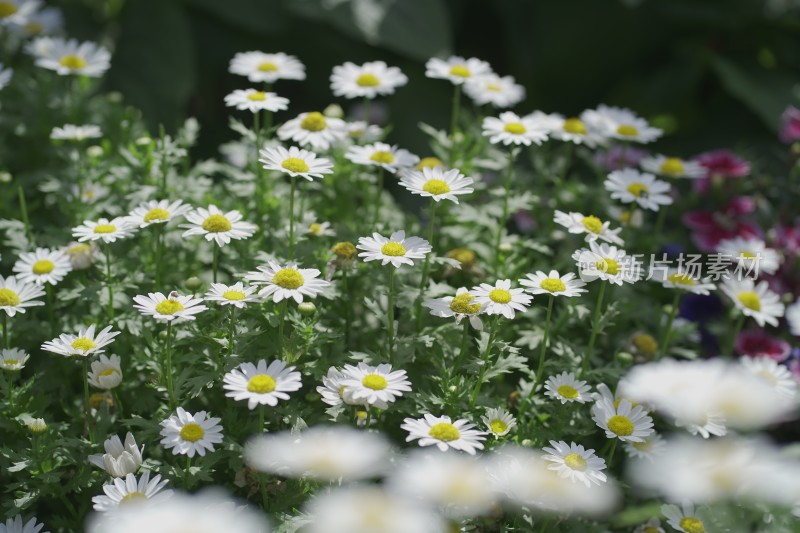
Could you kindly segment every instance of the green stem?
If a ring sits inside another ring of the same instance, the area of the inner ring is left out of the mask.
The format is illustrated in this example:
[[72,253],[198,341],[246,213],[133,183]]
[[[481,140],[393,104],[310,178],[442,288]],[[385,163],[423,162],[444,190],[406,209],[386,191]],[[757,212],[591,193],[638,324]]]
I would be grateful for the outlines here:
[[91,419],[91,410],[89,388],[88,378],[89,372],[89,364],[88,357],[83,357],[83,373],[84,395],[84,406],[85,426],[88,432],[90,439],[90,441],[93,445],[95,441],[94,439],[93,422]]
[[257,430],[256,434],[260,434],[264,432],[265,414],[265,405],[261,404],[263,405],[259,405],[258,422]]
[[284,330],[288,301],[284,299],[279,305],[279,312],[280,316],[279,321],[279,329],[278,333],[279,341],[279,347],[278,358],[281,359],[283,355],[285,341],[284,340]]
[[374,208],[372,220],[372,228],[376,230],[379,217],[383,193],[384,181],[384,169],[381,165],[378,169],[377,178],[377,188],[375,194],[374,204]]
[[564,161],[561,178],[561,182],[566,181],[572,161],[573,157],[574,149],[574,143],[567,140],[564,144]]
[[262,129],[260,123],[260,113],[255,111],[253,118],[253,126],[255,133],[256,140],[255,147],[255,171],[256,179],[255,184],[256,204],[256,208],[258,216],[258,223],[261,224],[263,217],[263,199],[264,197],[262,188],[263,186],[262,180],[263,166],[259,161],[260,151],[262,144]]
[[367,126],[371,125],[370,124],[370,115],[371,101],[368,97],[364,97],[364,101],[363,105],[364,111],[364,120]]
[[452,375],[455,375],[460,369],[463,364],[465,358],[468,350],[470,336],[469,333],[470,323],[468,318],[464,318],[463,321],[464,323],[463,328],[461,345],[459,354],[454,363],[452,371]]
[[350,345],[351,323],[351,315],[352,311],[351,300],[349,292],[347,268],[343,268],[342,271],[342,295],[345,300],[345,349],[348,349]]
[[470,409],[474,408],[481,389],[486,372],[489,365],[489,359],[491,351],[495,338],[496,331],[495,322],[491,322],[488,327],[490,331],[486,347],[481,357],[483,363],[480,370],[478,379],[471,396],[470,403]]
[[120,397],[116,389],[112,389],[112,396],[114,400],[116,408],[117,416],[117,420],[123,419],[123,405],[121,401]]
[[456,161],[456,134],[458,131],[458,123],[460,107],[461,85],[454,85],[454,92],[452,101],[451,124],[451,131],[450,162],[450,166],[453,167]]
[[290,215],[289,248],[288,258],[291,260],[293,258],[294,250],[295,231],[294,210],[294,201],[296,185],[296,176],[291,176],[290,203],[289,205]]
[[17,186],[18,192],[18,197],[19,205],[24,226],[26,236],[31,246],[35,245],[34,244],[34,240],[29,220],[26,201],[24,191],[21,184]]
[[534,383],[530,393],[532,395],[537,384],[542,382],[546,352],[548,346],[549,336],[549,330],[551,321],[552,311],[555,299],[552,293],[549,298],[546,315],[546,318],[543,337],[540,350],[537,370]]
[[392,267],[389,270],[389,282],[388,305],[388,351],[389,361],[392,366],[395,366],[395,360],[394,347],[395,343],[394,304],[395,278],[396,268]]
[[[419,331],[422,327],[422,306],[425,289],[427,288],[432,252],[431,250],[425,257],[418,297],[416,303],[416,330]],[[438,204],[435,200],[431,200],[430,218],[428,232],[428,240],[429,244],[433,249],[433,244],[435,228],[436,211]]]
[[160,130],[161,146],[162,151],[161,158],[161,194],[165,199],[167,195],[167,188],[169,165],[167,158],[166,136],[163,124],[159,126]]
[[212,278],[214,283],[218,282],[217,281],[218,275],[218,259],[219,247],[216,243],[213,244],[212,257]]
[[10,349],[10,339],[8,331],[8,315],[3,311],[2,318],[2,324],[4,344],[6,349]]
[[235,328],[235,315],[236,305],[230,305],[230,321],[229,326],[228,349],[228,355],[231,356],[234,350]]
[[509,199],[511,183],[513,173],[514,157],[513,149],[509,154],[508,166],[506,171],[505,182],[504,186],[505,190],[503,205],[503,213],[498,222],[498,226],[494,248],[496,265],[499,265],[500,251],[499,252],[503,232],[507,222],[509,209]]
[[13,380],[12,373],[3,371],[4,377],[6,383],[8,396],[9,410],[10,418],[13,417],[15,409],[14,399]]
[[108,307],[108,318],[110,322],[113,322],[114,318],[113,291],[111,265],[110,243],[105,243],[106,259],[106,272],[107,280],[108,300],[109,298]]
[[726,346],[726,350],[721,354],[724,356],[729,358],[733,357],[734,348],[736,339],[741,331],[744,324],[745,318],[746,318],[744,314],[740,314],[735,324],[734,328],[733,333],[729,338]]
[[171,320],[167,322],[166,352],[167,362],[166,374],[168,398],[170,410],[172,411],[176,408],[174,392],[173,379],[172,350],[172,322]]
[[615,452],[617,445],[618,438],[613,438],[611,446],[606,463],[607,468],[610,469],[611,467]]
[[588,365],[592,355],[598,332],[598,328],[601,315],[602,304],[607,283],[600,280],[600,287],[594,313],[590,338],[586,353],[583,360],[580,377],[583,377],[588,369]]
[[156,240],[156,258],[155,265],[156,263],[155,274],[155,288],[157,291],[161,290],[161,265],[163,252],[164,242],[165,224],[155,224]]
[[50,331],[51,337],[55,337],[57,332],[56,320],[54,310],[55,305],[54,300],[54,293],[53,284],[47,283],[45,287],[46,291],[47,303],[48,319],[50,327]]
[[672,325],[679,309],[680,291],[679,289],[674,289],[675,293],[672,304],[661,340],[659,343],[659,358],[668,355],[668,350],[672,332]]
[[190,477],[191,461],[191,457],[187,455],[186,465],[184,473],[184,479],[183,481],[184,489],[188,490],[189,486]]

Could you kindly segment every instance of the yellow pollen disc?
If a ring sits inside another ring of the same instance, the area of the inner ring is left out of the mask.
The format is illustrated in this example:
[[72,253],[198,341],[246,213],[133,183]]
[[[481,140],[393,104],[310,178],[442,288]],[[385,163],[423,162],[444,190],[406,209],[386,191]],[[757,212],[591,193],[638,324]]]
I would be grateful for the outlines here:
[[348,259],[352,258],[356,255],[357,251],[355,245],[349,242],[339,242],[332,247],[332,252],[338,257],[344,259]]
[[97,234],[107,234],[114,233],[117,229],[116,225],[110,224],[99,224],[94,227],[93,232]]
[[67,55],[62,57],[59,62],[62,66],[72,70],[78,70],[83,69],[86,65],[86,61],[82,58],[78,56],[74,55]]
[[595,266],[598,271],[606,273],[613,276],[617,275],[619,272],[619,266],[618,262],[610,258],[605,258],[596,262]]
[[598,234],[602,231],[603,223],[598,217],[592,215],[585,217],[581,220],[582,225],[589,231],[595,234]]
[[689,276],[685,274],[681,273],[675,273],[668,276],[667,280],[674,284],[687,285],[696,285],[695,281]]
[[119,372],[117,370],[113,368],[109,368],[109,369],[103,371],[99,373],[99,376],[106,377],[110,376]]
[[357,411],[356,414],[356,418],[359,420],[366,420],[368,413],[365,411]]
[[648,195],[649,191],[648,187],[646,185],[639,183],[632,183],[625,189],[629,192],[636,197],[644,198]]
[[558,394],[563,397],[569,399],[574,399],[578,398],[579,394],[577,389],[569,385],[560,385],[557,390]]
[[431,427],[429,431],[429,436],[440,441],[449,442],[460,438],[460,432],[452,423],[444,423],[439,423]]
[[156,312],[162,315],[172,315],[179,311],[183,310],[184,308],[183,304],[175,300],[167,299],[155,305]]
[[645,354],[655,354],[658,349],[658,344],[655,338],[647,333],[641,333],[634,336],[632,340],[633,344],[639,351]]
[[680,527],[687,533],[705,533],[705,529],[704,524],[701,520],[696,517],[688,516],[681,519],[679,523]]
[[563,130],[568,133],[579,135],[585,135],[587,132],[585,125],[580,119],[576,118],[570,118],[564,121]]
[[319,234],[322,230],[322,226],[317,223],[313,223],[309,226],[309,230],[311,234],[315,235],[319,235]]
[[452,311],[456,313],[471,315],[475,314],[480,310],[481,306],[480,304],[472,304],[471,301],[475,298],[470,294],[466,292],[454,297],[449,306]]
[[179,435],[184,441],[195,442],[203,438],[205,432],[203,428],[198,424],[194,423],[186,423],[181,429]]
[[380,81],[374,74],[366,73],[359,76],[356,81],[356,85],[363,87],[372,87],[380,85]]
[[261,374],[252,377],[248,382],[247,389],[250,392],[261,394],[269,393],[274,391],[276,387],[276,383],[273,377],[265,374]]
[[304,160],[294,157],[290,157],[283,161],[280,165],[285,169],[291,172],[300,173],[309,172],[309,166]]
[[477,259],[476,255],[473,251],[466,248],[456,248],[447,253],[447,257],[454,259],[460,262],[463,267],[468,267],[474,265]]
[[170,218],[170,214],[167,210],[160,208],[154,208],[147,212],[144,217],[144,222],[155,222],[164,221]]
[[405,247],[401,243],[395,242],[388,242],[381,246],[381,252],[383,255],[395,257],[404,256],[406,252]]
[[497,84],[488,84],[485,88],[489,91],[495,92],[499,92],[502,90],[502,86],[501,86]]
[[234,301],[239,301],[245,299],[246,297],[245,293],[240,291],[234,290],[229,290],[222,293],[223,299]]
[[229,231],[233,228],[229,220],[223,214],[213,214],[205,219],[202,224],[202,228],[206,231],[212,233],[217,233]]
[[621,415],[615,415],[608,420],[607,425],[610,431],[619,436],[630,436],[634,431],[634,425],[629,418]]
[[564,457],[564,464],[573,470],[584,471],[587,466],[587,461],[583,457],[578,454],[574,453],[570,453]]
[[649,452],[652,448],[652,442],[650,441],[645,441],[641,442],[635,442],[631,444],[637,449],[637,450],[645,452]]
[[499,419],[495,419],[490,422],[490,427],[492,432],[496,434],[502,434],[508,430],[508,425],[504,421]]
[[6,288],[0,288],[0,307],[9,306],[15,306],[20,303],[20,299],[16,292]]
[[339,387],[338,393],[340,397],[340,398],[344,398],[344,393],[346,389],[347,388],[343,385]]
[[502,289],[493,289],[489,294],[489,298],[494,302],[502,304],[507,304],[513,299],[509,291]]
[[665,160],[661,165],[660,169],[662,173],[669,175],[676,176],[682,175],[684,173],[685,169],[683,162],[678,158],[670,157]]
[[452,66],[449,72],[451,75],[466,78],[471,76],[471,72],[467,66],[459,64]]
[[363,386],[373,390],[384,390],[388,385],[387,380],[382,376],[375,374],[367,374],[362,380],[362,384]]
[[752,260],[752,259],[756,259],[756,254],[746,251],[741,251],[739,255],[741,257],[740,258]]
[[0,1],[0,18],[5,18],[15,14],[18,10],[17,6],[14,3],[5,1]]
[[268,98],[267,97],[266,93],[262,91],[258,91],[249,94],[248,93],[247,98],[252,101],[264,101]]
[[91,246],[87,244],[78,244],[68,249],[68,253],[71,254],[78,254],[90,252],[91,248]]
[[301,273],[294,269],[290,269],[283,269],[276,272],[272,279],[273,283],[285,289],[295,290],[304,284],[304,279]]
[[742,305],[747,308],[754,311],[761,311],[761,304],[759,296],[755,292],[751,292],[746,292],[738,293],[737,298]]
[[146,495],[139,491],[133,491],[124,496],[120,501],[120,505],[138,502],[140,502],[148,499]]
[[71,343],[71,347],[76,350],[80,350],[81,352],[85,353],[92,349],[96,348],[96,343],[92,340],[85,337],[81,337],[76,339]]
[[638,131],[637,128],[631,125],[621,125],[617,127],[617,133],[620,135],[633,137],[638,135]]
[[278,68],[274,63],[270,62],[263,62],[258,66],[258,70],[262,72],[274,72],[278,70]]
[[424,191],[429,193],[433,195],[440,195],[448,193],[452,190],[450,187],[445,181],[436,179],[431,179],[426,182],[422,187]]
[[370,160],[380,164],[389,164],[394,163],[395,159],[394,155],[390,152],[386,151],[376,151],[370,156]]
[[421,170],[424,168],[432,168],[443,167],[444,163],[438,158],[434,157],[425,157],[420,160],[416,167],[417,170]]
[[323,130],[327,127],[327,123],[325,117],[319,112],[309,112],[306,116],[301,122],[300,127],[305,130],[314,132],[318,132]]
[[15,359],[7,359],[3,361],[2,360],[2,364],[8,366],[13,366],[17,364],[18,364],[19,361]]
[[664,531],[652,526],[645,526],[642,530],[643,533],[661,533],[661,531]]
[[520,135],[526,133],[526,129],[524,125],[520,123],[507,123],[504,127],[504,131],[516,135]]
[[566,285],[560,279],[554,278],[546,278],[540,283],[540,287],[545,290],[552,293],[558,292],[562,292],[566,290]]
[[47,274],[53,271],[55,267],[54,263],[52,261],[45,259],[37,261],[32,268],[34,274],[40,275]]

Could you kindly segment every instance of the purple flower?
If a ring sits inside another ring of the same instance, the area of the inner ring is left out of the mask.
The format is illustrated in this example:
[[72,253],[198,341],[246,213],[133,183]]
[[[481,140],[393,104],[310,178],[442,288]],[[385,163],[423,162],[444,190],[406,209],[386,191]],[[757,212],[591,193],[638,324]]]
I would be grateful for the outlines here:
[[712,180],[728,178],[740,178],[749,175],[751,168],[750,163],[739,157],[731,151],[726,149],[721,149],[704,153],[694,157],[693,160],[699,163],[705,168],[707,173],[704,178],[693,180],[694,187],[700,194],[704,194],[709,190]]
[[[610,171],[628,167],[636,167],[642,159],[648,156],[648,152],[644,150],[630,146],[623,150],[623,147],[618,145],[611,148],[607,151],[599,151],[595,153],[595,162],[607,170]],[[624,151],[624,161],[621,159]]]
[[789,143],[800,140],[800,109],[793,106],[789,106],[782,115],[781,120],[781,126],[780,137],[781,141],[788,144]]
[[740,333],[735,342],[735,351],[741,355],[748,355],[754,357],[765,356],[779,362],[783,361],[789,357],[791,350],[790,344],[779,338],[773,337],[768,334],[762,329],[752,329]]

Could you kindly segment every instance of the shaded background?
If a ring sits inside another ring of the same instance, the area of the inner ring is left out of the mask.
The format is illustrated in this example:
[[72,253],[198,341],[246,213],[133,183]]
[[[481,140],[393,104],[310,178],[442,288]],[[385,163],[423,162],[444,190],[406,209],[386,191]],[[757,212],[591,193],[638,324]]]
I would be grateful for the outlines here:
[[355,62],[380,59],[400,67],[410,78],[409,84],[387,99],[394,128],[391,140],[424,155],[427,139],[417,131],[419,120],[444,128],[448,125],[452,87],[445,81],[424,78],[424,63],[430,56],[456,54],[487,59],[498,73],[512,75],[528,90],[528,97],[517,109],[523,113],[535,109],[572,115],[603,102],[631,107],[671,133],[659,144],[662,150],[684,155],[724,146],[762,150],[762,158],[780,149],[775,141],[780,114],[788,104],[798,102],[800,63],[800,10],[795,0],[180,0],[63,0],[52,3],[64,9],[68,34],[83,39],[102,39],[115,51],[104,88],[121,91],[126,102],[140,109],[153,133],[162,123],[171,131],[187,116],[197,117],[203,129],[195,157],[213,156],[219,144],[236,136],[226,127],[231,110],[224,108],[223,97],[233,89],[249,87],[247,79],[227,74],[228,61],[237,52],[251,50],[293,53],[308,66],[306,82],[282,81],[275,91],[291,99],[291,109],[276,118],[282,121],[302,111],[321,109],[333,101],[327,80],[333,66],[348,60]]

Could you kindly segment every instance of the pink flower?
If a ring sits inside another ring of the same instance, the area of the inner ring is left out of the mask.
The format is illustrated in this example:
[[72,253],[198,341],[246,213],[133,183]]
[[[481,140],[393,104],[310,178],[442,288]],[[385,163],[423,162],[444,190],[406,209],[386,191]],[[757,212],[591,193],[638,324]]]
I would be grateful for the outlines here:
[[[629,146],[624,150],[620,145],[611,147],[607,152],[601,151],[596,152],[595,157],[595,161],[607,171],[611,171],[629,167],[637,167],[640,161],[648,155],[647,151],[635,147]],[[621,159],[624,151],[624,161]]]
[[782,115],[781,120],[781,126],[780,137],[781,141],[788,144],[789,143],[800,140],[800,109],[792,106],[789,106]]
[[738,237],[761,237],[762,233],[756,224],[742,219],[747,215],[755,211],[755,203],[751,197],[737,197],[732,200],[720,211],[713,212],[705,211],[695,211],[687,213],[683,216],[683,222],[692,232],[692,240],[701,251],[708,252],[715,252],[718,244],[722,240]]
[[754,329],[741,332],[737,338],[735,344],[735,351],[741,355],[748,355],[752,357],[756,357],[765,356],[779,362],[783,361],[789,357],[791,350],[790,344],[781,339],[771,336],[761,329]]
[[727,178],[740,178],[749,175],[751,170],[750,163],[739,157],[729,150],[723,149],[704,153],[692,158],[706,168],[707,174],[705,178],[693,180],[694,187],[700,194],[704,194],[709,190],[712,180]]

